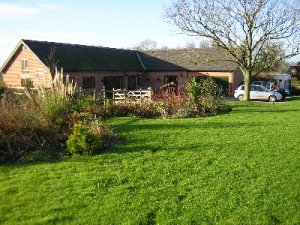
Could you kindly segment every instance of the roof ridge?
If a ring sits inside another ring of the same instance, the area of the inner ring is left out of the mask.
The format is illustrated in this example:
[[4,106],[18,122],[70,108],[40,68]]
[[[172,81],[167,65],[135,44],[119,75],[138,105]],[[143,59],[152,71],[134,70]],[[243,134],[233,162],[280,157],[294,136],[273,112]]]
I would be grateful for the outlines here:
[[129,51],[133,51],[135,50],[120,48],[108,47],[104,46],[90,45],[78,44],[70,43],[60,42],[44,41],[28,39],[21,39],[24,43],[28,42],[32,42],[45,44],[62,45],[68,46],[83,47],[100,48],[104,49],[117,50]]

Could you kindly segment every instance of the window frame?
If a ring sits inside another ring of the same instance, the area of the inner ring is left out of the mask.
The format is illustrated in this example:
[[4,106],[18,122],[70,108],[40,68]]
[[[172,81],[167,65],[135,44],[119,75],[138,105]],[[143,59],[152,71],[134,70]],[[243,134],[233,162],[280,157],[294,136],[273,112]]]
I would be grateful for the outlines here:
[[[164,78],[164,84],[169,84],[173,82],[175,86],[176,85],[177,87],[178,83],[178,76],[176,75],[165,75]],[[172,80],[168,82],[168,79],[172,78],[171,79],[175,78],[175,81]]]
[[33,87],[33,82],[31,78],[21,78],[21,87]]
[[21,66],[22,72],[28,72],[29,71],[28,68],[28,59],[26,58],[24,58],[23,57]]

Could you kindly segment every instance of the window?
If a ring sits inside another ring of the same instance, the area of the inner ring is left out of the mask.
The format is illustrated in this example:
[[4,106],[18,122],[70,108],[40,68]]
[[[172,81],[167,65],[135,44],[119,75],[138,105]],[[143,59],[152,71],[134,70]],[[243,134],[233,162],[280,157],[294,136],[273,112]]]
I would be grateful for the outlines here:
[[21,87],[33,87],[33,83],[31,79],[29,78],[22,78],[21,81]]
[[262,92],[266,90],[264,87],[260,86],[252,86],[251,84],[250,89],[250,91],[255,91]]
[[168,93],[172,93],[176,92],[178,87],[177,88],[178,80],[177,76],[164,76],[164,85],[160,87],[162,90]]
[[178,83],[178,79],[177,76],[165,76],[164,79],[164,84],[168,84],[171,83],[175,85],[179,84]]
[[255,86],[255,91],[257,91],[262,92],[266,90],[262,87],[260,86]]
[[82,88],[85,89],[91,89],[95,88],[95,77],[91,76],[92,77],[83,77],[83,84]]
[[22,71],[25,72],[23,71],[27,72],[28,70],[28,60],[26,59],[22,59]]
[[105,76],[104,78],[104,82],[105,90],[113,90],[113,88],[116,89],[123,89],[124,85],[123,86],[124,81],[122,76]]

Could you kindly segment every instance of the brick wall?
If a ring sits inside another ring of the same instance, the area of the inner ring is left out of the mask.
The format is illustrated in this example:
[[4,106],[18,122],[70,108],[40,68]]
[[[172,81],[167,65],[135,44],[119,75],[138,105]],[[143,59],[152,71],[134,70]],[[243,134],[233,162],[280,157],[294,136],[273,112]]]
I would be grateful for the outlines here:
[[194,76],[209,76],[217,78],[228,78],[229,96],[233,96],[235,90],[243,79],[242,73],[238,70],[237,71],[231,72],[188,72],[184,71],[164,72],[147,72],[145,75],[145,81],[146,79],[145,85],[153,88],[154,91],[158,91],[163,84],[164,86],[164,77],[167,76],[177,76],[178,80],[178,84],[179,88],[182,87],[187,80]]
[[[4,69],[3,72],[3,82],[9,87],[21,87],[21,79],[31,79],[34,85],[38,82],[42,82],[48,84],[51,78],[51,76],[48,68],[33,54],[31,50],[26,47],[21,45]],[[27,71],[22,71],[22,60],[27,58]]]
[[[127,77],[130,76],[139,76],[143,77],[143,73],[139,72],[135,72],[109,71],[88,71],[74,72],[70,72],[66,71],[65,74],[69,74],[70,77],[76,82],[79,87],[82,87],[83,85],[83,81],[84,77],[95,77],[95,85],[98,90],[102,89],[104,85],[104,81],[105,77],[112,77],[114,76],[123,77],[124,81],[124,87],[127,88]],[[137,88],[144,88],[144,86],[142,84],[141,86],[137,85]]]
[[163,72],[159,71],[160,72],[147,72],[145,75],[145,86],[150,87],[155,91],[159,91],[161,86],[164,85],[164,80],[165,76],[176,76],[177,78],[178,84],[179,86],[183,84],[187,78],[187,72],[183,71],[167,71]]

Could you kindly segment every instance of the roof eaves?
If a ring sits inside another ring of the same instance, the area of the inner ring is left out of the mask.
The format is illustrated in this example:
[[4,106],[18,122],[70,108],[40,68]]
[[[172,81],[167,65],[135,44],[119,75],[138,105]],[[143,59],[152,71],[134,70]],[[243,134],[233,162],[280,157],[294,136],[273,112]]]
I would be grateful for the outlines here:
[[107,69],[102,69],[104,70],[98,69],[82,70],[83,69],[79,70],[75,69],[74,70],[70,69],[64,69],[64,72],[147,72],[147,70],[139,70],[141,69],[134,70],[130,69],[132,70],[129,69],[125,70],[124,69],[122,70],[116,69],[118,70],[114,69],[109,70]]
[[175,70],[169,69],[152,69],[150,70],[146,70],[146,72],[164,72],[168,71],[175,72],[228,72],[232,73],[236,71],[236,70],[231,69],[229,70],[216,70],[210,69],[212,70],[198,69],[187,69],[183,70],[173,69]]
[[22,40],[24,45],[25,45],[36,58],[39,62],[43,64],[45,67],[49,69],[49,73],[50,71],[50,70],[40,58],[36,55],[34,51],[32,51],[30,47],[25,43],[26,41],[27,40]]
[[0,72],[4,73],[3,72],[3,71],[7,65],[11,60],[21,46],[23,45],[29,49],[33,55],[37,58],[37,60],[47,67],[41,60],[31,49],[25,42],[27,40],[21,39],[20,41],[13,51],[8,58],[4,63],[0,69]]
[[212,70],[214,69],[208,70],[204,70],[198,69],[200,70],[196,70],[192,69],[194,70],[188,70],[191,72],[231,72],[231,73],[235,71],[235,70],[230,69],[232,70]]

